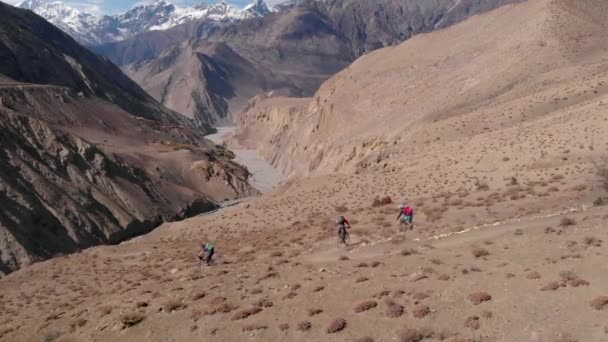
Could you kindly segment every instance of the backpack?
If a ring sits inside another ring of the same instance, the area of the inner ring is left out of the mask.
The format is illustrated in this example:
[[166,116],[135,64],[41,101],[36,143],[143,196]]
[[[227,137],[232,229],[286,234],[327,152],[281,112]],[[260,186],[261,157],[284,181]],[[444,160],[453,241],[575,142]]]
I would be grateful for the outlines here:
[[407,216],[412,216],[413,214],[413,209],[411,207],[407,206],[404,208],[403,209],[403,214]]

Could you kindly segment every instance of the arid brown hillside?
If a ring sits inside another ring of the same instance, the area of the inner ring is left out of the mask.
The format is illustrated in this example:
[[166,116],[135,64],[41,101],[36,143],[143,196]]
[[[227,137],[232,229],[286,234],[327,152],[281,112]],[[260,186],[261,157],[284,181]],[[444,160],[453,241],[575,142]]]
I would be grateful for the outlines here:
[[[608,210],[606,192],[589,163],[606,151],[604,103],[606,95],[603,34],[608,4],[599,0],[537,0],[491,12],[445,30],[417,37],[398,47],[381,50],[327,82],[314,99],[269,98],[252,103],[243,119],[247,124],[235,143],[258,146],[293,175],[312,175],[290,180],[271,193],[210,214],[166,224],[146,235],[115,246],[102,246],[35,264],[0,279],[0,341],[203,341],[456,342],[527,341],[551,342],[604,341],[608,335],[606,251]],[[396,219],[399,202],[414,206],[414,230],[401,230]],[[352,225],[348,247],[336,242],[336,216],[345,215]],[[215,264],[206,267],[196,258],[202,242],[215,244]],[[307,140],[318,132],[319,145]],[[350,156],[341,165],[342,152]],[[270,141],[279,148],[268,149]]]
[[108,61],[89,52],[53,26],[30,12],[0,4],[0,50],[6,63],[0,64],[0,147],[0,274],[5,274],[33,262],[72,252],[94,245],[120,242],[127,238],[148,232],[163,222],[181,219],[215,209],[223,200],[257,193],[247,182],[249,174],[245,168],[232,162],[233,154],[203,138],[200,129],[204,127],[160,105]]
[[608,47],[608,39],[601,33],[606,27],[599,17],[608,7],[601,2],[585,1],[570,3],[558,1],[541,1],[528,4],[510,5],[444,30],[418,36],[398,46],[382,49],[362,57],[345,70],[326,82],[305,106],[301,100],[291,105],[287,99],[254,100],[244,113],[242,141],[261,141],[267,159],[290,175],[315,175],[336,172],[380,172],[392,177],[403,177],[428,192],[440,192],[446,189],[470,189],[481,183],[501,184],[511,178],[538,180],[560,172],[589,179],[593,172],[592,161],[606,155],[606,123],[602,109],[608,89],[606,83],[608,67],[602,56]]

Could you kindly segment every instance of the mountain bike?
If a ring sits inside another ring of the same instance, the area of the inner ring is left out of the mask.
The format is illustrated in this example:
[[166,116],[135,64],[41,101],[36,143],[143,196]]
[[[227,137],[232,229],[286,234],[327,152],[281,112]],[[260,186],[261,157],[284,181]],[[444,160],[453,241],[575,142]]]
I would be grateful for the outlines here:
[[338,246],[340,246],[342,244],[348,246],[350,241],[350,235],[348,231],[345,226],[340,226],[338,230]]

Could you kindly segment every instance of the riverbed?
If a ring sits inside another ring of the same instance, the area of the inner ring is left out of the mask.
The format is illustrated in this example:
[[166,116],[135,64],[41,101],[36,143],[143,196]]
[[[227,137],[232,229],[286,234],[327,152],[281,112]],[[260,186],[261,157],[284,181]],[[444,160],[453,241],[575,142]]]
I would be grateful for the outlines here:
[[[269,193],[284,179],[281,173],[260,156],[256,150],[237,149],[232,151],[235,153],[235,161],[240,164],[246,166],[249,171],[252,175],[249,180],[249,183],[255,188],[262,193]],[[235,132],[237,126],[225,126],[221,127],[217,127],[217,133],[205,136],[207,138],[220,146],[225,140],[225,139]]]

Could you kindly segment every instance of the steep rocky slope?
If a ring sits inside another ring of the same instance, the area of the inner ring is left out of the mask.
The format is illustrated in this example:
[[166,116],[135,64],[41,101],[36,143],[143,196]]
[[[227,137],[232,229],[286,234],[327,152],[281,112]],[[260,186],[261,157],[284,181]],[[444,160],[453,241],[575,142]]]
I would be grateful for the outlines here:
[[0,274],[5,274],[30,263],[102,243],[118,243],[126,238],[147,232],[165,221],[177,220],[214,209],[223,200],[257,193],[247,184],[248,170],[232,162],[234,156],[228,151],[205,140],[194,122],[160,105],[110,63],[82,48],[66,35],[33,13],[0,4],[0,49],[4,62],[0,67],[0,163]]
[[481,183],[501,184],[512,177],[539,181],[560,172],[590,176],[593,172],[592,162],[606,153],[605,121],[602,114],[606,93],[607,65],[601,56],[608,46],[608,41],[601,33],[606,25],[598,18],[607,8],[600,2],[584,1],[569,5],[560,1],[544,1],[527,4],[507,6],[448,29],[418,36],[401,45],[380,50],[362,57],[345,70],[326,82],[306,105],[275,99],[253,101],[244,113],[242,141],[255,141],[259,131],[265,139],[262,148],[267,158],[289,175],[314,175],[338,172],[382,172],[409,179],[423,188],[433,180],[445,179],[445,184],[424,190],[438,192],[445,188],[472,188]]
[[[98,51],[123,67],[128,74],[163,104],[185,115],[211,122],[227,117],[230,112],[237,114],[249,98],[260,93],[272,92],[290,96],[310,96],[322,82],[351,63],[357,57],[372,50],[400,42],[416,34],[444,27],[476,14],[517,0],[489,0],[467,1],[444,0],[420,3],[416,0],[348,1],[298,1],[276,13],[262,17],[210,28],[207,22],[203,22],[195,29],[190,26],[138,36],[126,41],[100,47]],[[176,39],[172,46],[169,37]]]

